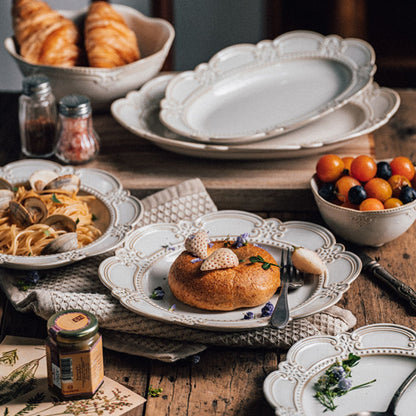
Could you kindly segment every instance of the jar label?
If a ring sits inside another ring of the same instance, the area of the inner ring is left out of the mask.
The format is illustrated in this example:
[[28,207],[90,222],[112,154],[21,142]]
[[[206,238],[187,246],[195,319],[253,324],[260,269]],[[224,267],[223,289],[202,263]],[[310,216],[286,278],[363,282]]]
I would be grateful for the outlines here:
[[55,321],[55,325],[59,328],[63,330],[74,331],[85,328],[89,324],[90,320],[89,320],[88,316],[80,312],[71,312],[59,316]]
[[102,339],[101,335],[90,349],[82,351],[73,351],[64,353],[52,342],[47,343],[48,378],[50,387],[58,388],[64,398],[68,398],[76,396],[89,397],[95,393],[102,383],[104,378],[104,370],[102,346]]

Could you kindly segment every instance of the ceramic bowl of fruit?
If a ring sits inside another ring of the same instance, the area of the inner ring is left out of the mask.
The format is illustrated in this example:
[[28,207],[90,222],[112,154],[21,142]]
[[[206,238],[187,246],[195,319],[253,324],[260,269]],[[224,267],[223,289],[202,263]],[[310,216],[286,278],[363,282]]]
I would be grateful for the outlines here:
[[312,192],[322,218],[333,232],[348,241],[361,245],[378,247],[395,239],[408,230],[416,220],[416,183],[415,168],[412,162],[406,157],[400,156],[390,160],[378,161],[367,155],[344,158],[331,154],[322,156],[317,162],[316,171],[310,182]]

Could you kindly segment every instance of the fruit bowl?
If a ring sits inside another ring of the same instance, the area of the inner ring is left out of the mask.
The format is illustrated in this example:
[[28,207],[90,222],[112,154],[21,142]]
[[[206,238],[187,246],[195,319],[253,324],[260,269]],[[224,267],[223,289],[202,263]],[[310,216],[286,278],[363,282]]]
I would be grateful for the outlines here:
[[[158,18],[150,18],[128,6],[113,4],[113,8],[122,15],[128,26],[136,33],[142,58],[129,64],[114,68],[97,68],[77,66],[69,68],[33,64],[24,59],[19,53],[13,37],[8,37],[4,43],[6,49],[17,64],[22,74],[26,76],[37,73],[42,73],[49,78],[55,95],[58,99],[65,95],[74,94],[87,95],[90,99],[94,110],[99,109],[108,109],[115,99],[125,96],[127,92],[138,88],[158,73],[161,69],[171,47],[175,34],[174,28],[168,21]],[[61,14],[73,20],[76,24],[81,25],[88,9],[78,11],[58,10]]]
[[313,195],[319,211],[323,219],[328,226],[334,233],[348,241],[361,245],[378,247],[395,239],[400,236],[409,229],[416,219],[416,200],[399,207],[375,211],[362,211],[340,206],[326,200],[318,194],[319,191],[317,178],[314,174],[310,181],[310,184]]

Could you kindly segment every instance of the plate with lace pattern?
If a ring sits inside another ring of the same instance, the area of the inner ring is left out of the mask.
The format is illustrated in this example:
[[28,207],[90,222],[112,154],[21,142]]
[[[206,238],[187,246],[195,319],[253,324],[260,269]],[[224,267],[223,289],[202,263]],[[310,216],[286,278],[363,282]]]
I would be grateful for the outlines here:
[[[335,304],[349,288],[361,271],[361,261],[356,255],[345,250],[343,245],[337,243],[332,233],[324,227],[309,222],[299,221],[282,222],[275,218],[264,219],[254,214],[242,211],[228,210],[207,214],[194,221],[181,221],[177,223],[161,223],[148,225],[132,232],[121,247],[115,251],[115,255],[104,260],[99,267],[99,276],[103,284],[110,289],[113,296],[118,299],[123,306],[136,313],[153,319],[186,326],[212,330],[238,330],[262,327],[268,325],[270,317],[261,317],[262,305],[252,308],[244,308],[232,311],[208,311],[189,306],[176,299],[169,289],[168,278],[169,268],[176,258],[184,249],[184,243],[187,236],[202,228],[207,231],[211,241],[221,241],[248,233],[248,242],[259,245],[273,255],[275,259],[279,259],[282,249],[304,246],[317,252],[327,267],[327,271],[319,276],[306,276],[304,286],[289,293],[290,319],[298,319],[322,311]],[[152,299],[153,290],[160,287],[164,292],[163,299]],[[255,319],[244,319],[246,312],[252,312]],[[277,292],[269,301],[275,304],[278,296]]]

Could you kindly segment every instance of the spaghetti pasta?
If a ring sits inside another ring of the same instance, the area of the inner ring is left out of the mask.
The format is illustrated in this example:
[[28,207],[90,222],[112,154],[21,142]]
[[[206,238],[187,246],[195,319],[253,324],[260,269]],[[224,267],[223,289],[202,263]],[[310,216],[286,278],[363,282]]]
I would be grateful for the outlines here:
[[[78,195],[76,191],[67,191],[63,189],[49,189],[40,191],[28,190],[23,186],[19,186],[13,199],[18,204],[13,204],[19,208],[23,206],[26,210],[22,209],[23,215],[29,215],[31,223],[35,217],[42,217],[38,205],[46,206],[46,218],[56,215],[65,216],[70,222],[75,224],[74,231],[77,235],[78,247],[83,247],[97,239],[101,234],[101,230],[94,225],[94,217],[89,208],[88,203],[96,197]],[[46,246],[63,234],[68,234],[68,230],[44,223],[45,218],[26,227],[22,226],[19,222],[19,216],[14,214],[11,204],[9,209],[0,212],[0,252],[7,254],[19,256],[34,256],[41,255]],[[31,207],[25,207],[26,201],[37,201],[37,205],[30,212]]]

